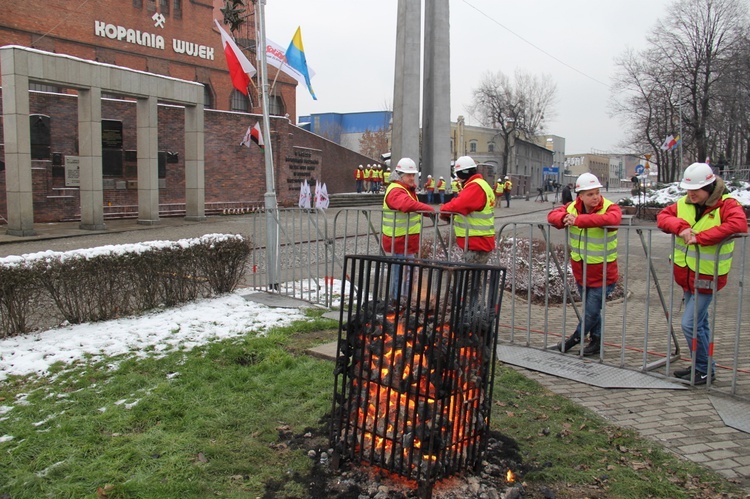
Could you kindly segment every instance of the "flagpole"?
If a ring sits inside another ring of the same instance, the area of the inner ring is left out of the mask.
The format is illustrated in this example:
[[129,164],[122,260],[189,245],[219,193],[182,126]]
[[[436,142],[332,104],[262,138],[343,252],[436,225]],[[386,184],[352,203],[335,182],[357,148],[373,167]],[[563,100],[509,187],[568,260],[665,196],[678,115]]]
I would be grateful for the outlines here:
[[268,95],[267,61],[266,48],[265,21],[265,8],[266,0],[259,0],[259,27],[260,49],[258,53],[261,57],[260,61],[262,84],[262,100],[263,132],[265,146],[266,192],[264,196],[266,215],[266,228],[267,236],[266,255],[269,289],[278,290],[279,284],[277,273],[278,241],[277,233],[278,225],[276,221],[277,213],[277,201],[274,182],[273,152],[270,134],[270,125]]

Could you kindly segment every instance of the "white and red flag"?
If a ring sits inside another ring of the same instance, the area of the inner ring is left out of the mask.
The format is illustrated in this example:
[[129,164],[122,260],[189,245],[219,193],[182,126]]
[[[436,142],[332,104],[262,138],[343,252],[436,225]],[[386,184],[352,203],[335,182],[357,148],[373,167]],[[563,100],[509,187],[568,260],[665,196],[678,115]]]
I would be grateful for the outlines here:
[[232,83],[234,87],[245,95],[249,95],[247,87],[250,83],[251,79],[256,73],[256,69],[250,62],[234,41],[221,26],[217,20],[214,20],[221,36],[223,49],[226,57]]
[[252,127],[248,127],[248,128],[240,144],[245,146],[249,148],[251,141],[256,143],[261,149],[264,149],[264,142],[259,122],[255,122],[257,123]]

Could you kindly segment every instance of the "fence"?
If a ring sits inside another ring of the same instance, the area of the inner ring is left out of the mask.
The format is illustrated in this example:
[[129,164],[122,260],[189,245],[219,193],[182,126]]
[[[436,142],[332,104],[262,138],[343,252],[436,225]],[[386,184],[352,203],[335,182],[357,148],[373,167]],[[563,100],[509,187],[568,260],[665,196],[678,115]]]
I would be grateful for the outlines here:
[[[668,377],[675,368],[687,367],[690,360],[680,323],[683,293],[675,284],[670,258],[674,250],[674,238],[653,227],[619,226],[618,231],[618,264],[620,276],[614,297],[604,302],[602,308],[602,350],[594,360],[605,364]],[[554,350],[559,341],[572,333],[578,323],[581,306],[569,265],[566,230],[557,230],[547,224],[513,222],[497,227],[496,248],[488,263],[507,268],[506,293],[500,318],[499,341],[533,348]],[[343,263],[345,255],[384,255],[381,243],[382,210],[344,208],[331,217],[320,210],[281,209],[275,212],[279,234],[278,283],[267,283],[264,247],[256,246],[252,259],[252,282],[255,287],[305,299],[329,307],[340,306],[341,279],[345,277]],[[726,287],[717,294],[710,307],[712,360],[717,362],[717,379],[708,385],[711,390],[750,399],[750,307],[744,305],[744,285],[748,280],[750,252],[747,235],[738,235],[735,244],[733,264]],[[454,224],[463,220],[457,215],[448,222],[427,216],[422,219],[417,257],[447,261],[461,261],[462,253],[453,234]],[[264,241],[265,217],[253,216],[253,240]],[[581,354],[575,348],[566,355]]]

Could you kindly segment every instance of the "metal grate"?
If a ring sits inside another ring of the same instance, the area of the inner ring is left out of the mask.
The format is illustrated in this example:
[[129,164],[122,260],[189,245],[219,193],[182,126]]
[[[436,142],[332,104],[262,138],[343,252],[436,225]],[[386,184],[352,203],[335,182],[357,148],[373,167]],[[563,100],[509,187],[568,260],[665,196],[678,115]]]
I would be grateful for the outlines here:
[[345,273],[336,367],[331,435],[335,466],[341,459],[368,463],[417,482],[428,498],[436,480],[464,470],[477,468],[487,447],[498,324],[505,270],[497,267],[369,256],[346,256]]

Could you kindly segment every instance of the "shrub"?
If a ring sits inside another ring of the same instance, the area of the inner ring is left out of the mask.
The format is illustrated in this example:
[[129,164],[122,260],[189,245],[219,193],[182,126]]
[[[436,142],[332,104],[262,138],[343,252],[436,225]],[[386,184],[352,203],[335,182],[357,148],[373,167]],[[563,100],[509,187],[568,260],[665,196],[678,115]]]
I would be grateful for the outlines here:
[[210,234],[197,239],[187,239],[174,242],[162,241],[79,250],[62,253],[49,251],[35,254],[0,259],[0,335],[6,337],[31,331],[30,310],[41,310],[47,320],[57,314],[59,319],[74,323],[106,320],[151,309],[160,306],[171,306],[204,297],[230,292],[236,288],[244,274],[246,261],[251,251],[251,243],[240,235]]

